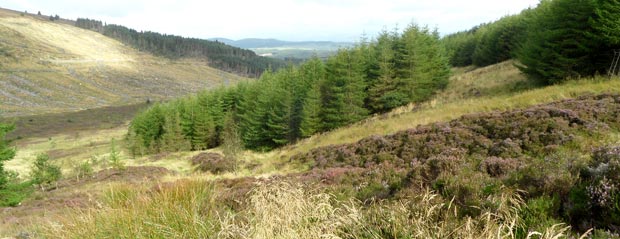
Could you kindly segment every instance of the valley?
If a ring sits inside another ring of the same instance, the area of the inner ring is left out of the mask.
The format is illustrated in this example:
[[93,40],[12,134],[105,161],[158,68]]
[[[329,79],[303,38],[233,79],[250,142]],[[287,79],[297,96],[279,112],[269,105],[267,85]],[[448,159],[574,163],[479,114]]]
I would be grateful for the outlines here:
[[[396,238],[490,238],[499,239],[620,238],[620,77],[617,72],[620,56],[609,51],[620,47],[620,4],[615,1],[551,0],[513,8],[521,11],[447,35],[436,27],[410,22],[403,28],[382,28],[376,34],[364,35],[355,44],[325,41],[288,42],[272,39],[299,39],[303,35],[348,40],[346,26],[370,26],[380,21],[363,13],[371,7],[381,17],[413,14],[408,5],[436,10],[421,11],[447,17],[448,7],[387,1],[380,4],[303,2],[280,2],[288,11],[269,16],[273,1],[256,5],[246,4],[262,15],[222,6],[226,19],[214,12],[204,14],[181,3],[162,6],[167,17],[145,18],[162,7],[157,4],[124,9],[124,18],[103,14],[104,21],[78,17],[74,20],[0,8],[0,238],[228,238],[232,239],[303,238],[365,239]],[[275,34],[264,38],[216,38],[202,39],[195,36],[237,36]],[[169,34],[140,29],[169,29],[167,24],[175,25]],[[127,25],[108,24],[108,19],[126,19]],[[450,4],[462,10],[470,6]]]
[[165,100],[211,88],[224,86],[246,79],[242,77],[209,67],[206,61],[198,59],[187,59],[171,60],[135,50],[100,34],[63,23],[52,22],[33,16],[21,17],[17,12],[0,9],[0,51],[4,55],[0,60],[0,109],[3,117],[74,111],[107,106],[115,106]]

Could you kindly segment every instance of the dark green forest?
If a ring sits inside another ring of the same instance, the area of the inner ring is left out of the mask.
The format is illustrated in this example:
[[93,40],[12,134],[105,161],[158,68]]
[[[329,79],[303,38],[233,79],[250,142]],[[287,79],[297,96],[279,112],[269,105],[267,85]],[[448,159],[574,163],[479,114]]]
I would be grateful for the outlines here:
[[251,77],[259,77],[266,69],[277,69],[286,65],[284,61],[272,58],[262,57],[257,55],[252,51],[227,45],[221,42],[162,34],[148,31],[144,32],[113,24],[104,24],[100,21],[82,18],[78,18],[75,23],[77,27],[91,30],[99,32],[107,36],[118,40],[141,51],[148,52],[157,55],[175,59],[184,57],[207,58],[210,66],[229,72]]
[[[187,98],[168,103],[155,105],[137,116],[131,123],[128,137],[132,150],[136,154],[154,153],[163,151],[198,150],[216,147],[227,141],[226,137],[238,137],[246,149],[267,150],[294,142],[299,139],[354,123],[376,113],[383,113],[408,103],[424,101],[448,84],[449,65],[439,41],[438,33],[427,28],[411,25],[402,31],[383,32],[373,41],[362,40],[356,47],[341,50],[324,62],[316,58],[310,60],[299,66],[290,66],[274,72],[266,71],[258,81],[241,83],[236,86],[209,91]],[[223,132],[232,128],[238,134],[232,136]]]
[[620,49],[620,1],[614,0],[543,0],[536,8],[523,10],[519,15],[507,16],[497,21],[477,26],[469,30],[449,35],[443,38],[442,42],[448,53],[451,65],[456,66],[465,66],[469,65],[486,66],[510,59],[517,59],[517,65],[530,79],[545,84],[553,84],[569,79],[606,74],[611,62],[614,49]]

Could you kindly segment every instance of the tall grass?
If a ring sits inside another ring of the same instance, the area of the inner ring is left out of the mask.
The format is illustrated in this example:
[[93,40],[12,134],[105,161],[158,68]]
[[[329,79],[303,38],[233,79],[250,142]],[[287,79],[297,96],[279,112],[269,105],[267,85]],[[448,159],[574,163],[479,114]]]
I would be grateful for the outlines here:
[[175,186],[163,186],[149,190],[134,186],[120,185],[111,187],[104,198],[104,205],[98,209],[93,208],[85,211],[75,212],[65,217],[58,218],[45,227],[41,234],[45,237],[52,238],[211,238],[219,231],[218,224],[212,223],[212,219],[216,217],[210,213],[215,212],[214,191],[211,184],[198,181],[184,181],[173,184]]
[[214,197],[215,189],[210,183],[199,181],[181,181],[172,185],[159,187],[148,191],[142,191],[126,186],[116,186],[111,188],[102,207],[85,211],[77,211],[43,227],[41,235],[51,238],[254,238],[258,239],[277,238],[493,238],[561,238],[567,236],[570,227],[555,225],[542,232],[530,232],[526,235],[518,235],[518,229],[522,226],[521,213],[526,205],[516,192],[506,189],[503,193],[488,199],[495,206],[476,217],[459,216],[459,206],[430,191],[411,198],[397,201],[381,201],[366,205],[356,201],[340,201],[330,194],[308,186],[280,181],[258,184],[244,201],[244,209],[236,212],[224,210],[221,203]]

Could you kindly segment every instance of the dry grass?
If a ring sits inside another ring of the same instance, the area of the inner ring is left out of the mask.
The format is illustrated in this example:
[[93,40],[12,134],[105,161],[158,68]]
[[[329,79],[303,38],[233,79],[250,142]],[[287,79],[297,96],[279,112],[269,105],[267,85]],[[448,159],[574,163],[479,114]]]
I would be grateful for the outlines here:
[[105,106],[144,102],[149,98],[153,100],[170,99],[228,83],[232,84],[244,78],[206,66],[208,62],[192,59],[170,60],[137,51],[101,34],[79,28],[60,22],[53,22],[33,16],[22,16],[0,9],[0,74],[0,109],[3,117],[58,112],[64,112]]
[[[499,196],[488,199],[497,206],[476,217],[459,217],[456,205],[429,191],[407,201],[389,202],[378,202],[368,207],[354,201],[339,201],[329,194],[314,190],[302,185],[282,182],[276,182],[257,185],[246,201],[248,206],[238,212],[222,210],[213,194],[217,190],[204,181],[183,181],[167,187],[160,187],[155,191],[147,192],[124,186],[112,187],[108,193],[107,203],[100,208],[75,212],[52,219],[40,229],[41,235],[51,238],[252,238],[260,239],[277,238],[518,238],[516,233],[520,225],[520,213],[525,205],[515,192],[507,190]],[[542,232],[529,232],[526,238],[565,238],[570,227],[555,225]]]

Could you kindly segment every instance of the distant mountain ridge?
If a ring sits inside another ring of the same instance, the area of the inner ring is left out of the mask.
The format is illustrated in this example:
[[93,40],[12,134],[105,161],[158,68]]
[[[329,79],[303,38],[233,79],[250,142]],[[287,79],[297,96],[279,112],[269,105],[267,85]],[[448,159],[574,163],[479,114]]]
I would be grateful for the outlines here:
[[285,41],[276,39],[268,38],[247,38],[238,40],[234,40],[226,38],[212,38],[208,40],[221,42],[236,47],[249,49],[260,48],[287,47],[285,46],[304,46],[313,45],[319,47],[330,47],[334,48],[351,46],[354,43],[348,42],[319,41]]

